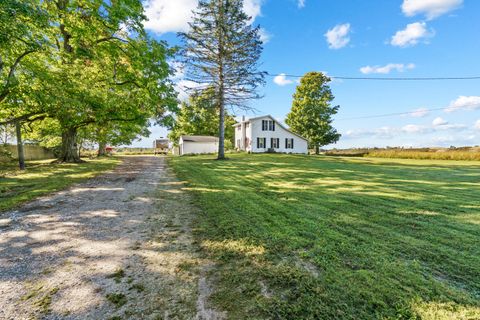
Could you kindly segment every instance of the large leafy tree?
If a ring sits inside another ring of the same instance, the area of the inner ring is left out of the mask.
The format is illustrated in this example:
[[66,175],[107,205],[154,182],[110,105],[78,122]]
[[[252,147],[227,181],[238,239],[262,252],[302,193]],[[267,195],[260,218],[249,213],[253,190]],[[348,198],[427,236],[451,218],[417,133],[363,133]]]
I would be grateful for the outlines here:
[[308,139],[310,148],[315,148],[317,155],[321,146],[339,141],[340,135],[332,125],[333,117],[338,111],[339,106],[332,106],[331,102],[335,99],[328,84],[332,80],[320,72],[309,72],[303,76],[293,96],[292,108],[285,121],[289,125],[291,130],[303,136]]
[[[0,125],[14,125],[18,144],[19,164],[21,170],[25,168],[23,157],[22,139],[21,135],[23,124],[38,120],[38,116],[42,114],[42,110],[38,108],[38,104],[31,103],[32,99],[16,96],[28,87],[34,87],[34,82],[42,78],[45,73],[44,65],[38,58],[39,53],[48,48],[48,35],[50,28],[48,21],[48,15],[40,1],[30,0],[1,0],[0,5]],[[33,69],[38,74],[32,78]],[[32,88],[32,97],[34,93]]]
[[[176,117],[175,122],[169,135],[169,139],[176,144],[178,141],[181,135],[201,135],[214,136],[218,134],[219,115],[215,101],[215,92],[212,90],[208,90],[196,93],[191,95],[188,102],[183,102],[179,111]],[[230,142],[230,145],[233,145],[235,119],[227,113],[225,115],[225,140]]]
[[167,111],[173,111],[176,106],[171,85],[168,80],[170,68],[166,62],[173,52],[163,43],[149,39],[143,29],[142,22],[144,18],[142,3],[138,0],[109,2],[102,0],[78,1],[58,0],[48,7],[55,19],[58,27],[55,41],[58,45],[56,51],[58,58],[54,62],[56,67],[55,74],[57,84],[61,82],[62,86],[50,87],[57,99],[55,104],[49,110],[60,122],[62,129],[62,138],[61,161],[79,161],[77,149],[77,134],[79,129],[94,124],[108,128],[114,127],[110,123],[132,123],[131,128],[143,129],[138,124],[148,125],[150,118],[156,118],[160,122]]
[[193,20],[190,24],[190,31],[178,34],[184,40],[184,55],[188,79],[200,84],[200,88],[213,88],[215,93],[215,101],[219,115],[218,133],[219,139],[218,159],[224,159],[225,117],[227,107],[248,109],[248,100],[260,98],[257,92],[259,86],[263,84],[265,73],[258,71],[258,63],[262,50],[262,44],[259,33],[259,27],[252,27],[250,18],[243,12],[243,0],[200,0],[198,7],[194,14]]
[[99,127],[106,131],[121,128],[129,139],[136,133],[144,133],[151,119],[159,123],[170,119],[168,113],[176,111],[177,107],[172,84],[167,80],[171,72],[167,61],[174,52],[163,43],[150,39],[144,31],[142,22],[144,18],[141,0],[116,1],[96,0],[55,0],[51,1],[29,0],[5,0],[0,6],[0,73],[1,77],[0,98],[0,124],[38,121],[47,118],[56,119],[60,127],[61,141],[60,160],[68,162],[80,161],[77,149],[77,134],[86,128]]

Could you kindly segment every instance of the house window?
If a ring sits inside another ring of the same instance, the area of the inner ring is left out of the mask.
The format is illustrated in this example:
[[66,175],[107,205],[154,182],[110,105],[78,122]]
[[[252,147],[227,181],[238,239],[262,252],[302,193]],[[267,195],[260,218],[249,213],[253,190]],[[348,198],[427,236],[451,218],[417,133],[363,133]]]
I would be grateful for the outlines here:
[[245,125],[246,128],[249,128],[249,124],[251,123],[247,122]]
[[294,139],[292,138],[286,138],[285,141],[285,148],[288,149],[293,149],[294,147]]
[[241,140],[239,139],[237,139],[237,148],[240,148],[241,147],[240,142],[241,144]]
[[241,129],[241,125],[239,125],[238,127],[237,125],[237,130],[240,131]]
[[261,138],[257,137],[257,148],[266,148],[266,138]]
[[271,148],[279,148],[279,138],[271,138]]
[[262,131],[275,131],[275,121],[271,120],[262,120]]

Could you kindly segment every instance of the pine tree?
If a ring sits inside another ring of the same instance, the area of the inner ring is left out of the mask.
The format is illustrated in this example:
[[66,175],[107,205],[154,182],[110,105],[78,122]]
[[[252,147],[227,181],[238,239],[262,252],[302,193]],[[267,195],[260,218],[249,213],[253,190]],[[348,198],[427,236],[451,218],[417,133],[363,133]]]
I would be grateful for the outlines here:
[[258,71],[258,63],[262,50],[262,44],[259,33],[259,27],[252,27],[250,23],[252,19],[243,12],[243,0],[201,0],[194,14],[193,20],[190,24],[190,31],[178,35],[183,39],[185,47],[183,56],[187,71],[188,79],[200,84],[199,89],[213,87],[215,92],[215,100],[219,114],[219,142],[218,159],[224,159],[225,117],[225,107],[248,109],[247,101],[260,98],[257,92],[258,87],[264,84],[265,72]]
[[320,72],[311,72],[304,75],[296,89],[293,99],[292,107],[290,112],[287,116],[286,121],[292,131],[297,133],[307,138],[309,142],[309,146],[315,148],[317,155],[321,146],[339,141],[340,135],[332,125],[332,116],[338,112],[339,106],[332,106],[331,102],[335,99],[328,84],[332,80]]

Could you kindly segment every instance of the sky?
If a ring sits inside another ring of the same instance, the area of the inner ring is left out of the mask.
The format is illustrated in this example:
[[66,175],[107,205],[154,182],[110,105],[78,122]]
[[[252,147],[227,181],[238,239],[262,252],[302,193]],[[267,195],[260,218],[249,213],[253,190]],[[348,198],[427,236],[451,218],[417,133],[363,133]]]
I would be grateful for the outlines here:
[[[299,78],[286,75],[301,75],[311,71],[321,71],[331,76],[358,77],[469,77],[480,76],[480,0],[244,0],[244,9],[252,18],[253,25],[260,25],[264,46],[260,69],[276,76],[266,77],[266,85],[261,91],[264,97],[249,104],[257,111],[245,114],[237,111],[236,116],[270,114],[282,122],[291,108],[292,98]],[[339,142],[326,148],[375,147],[396,146],[415,147],[480,145],[480,80],[390,81],[332,79],[331,86],[335,99],[332,104],[341,106],[332,125],[343,135]],[[179,44],[176,32],[187,31],[192,9],[196,8],[197,0],[145,0],[146,29],[155,39],[167,41],[171,45]],[[135,146],[150,146],[153,138],[167,135],[164,128],[152,127],[151,137],[134,143]],[[177,78],[180,89],[183,79]]]

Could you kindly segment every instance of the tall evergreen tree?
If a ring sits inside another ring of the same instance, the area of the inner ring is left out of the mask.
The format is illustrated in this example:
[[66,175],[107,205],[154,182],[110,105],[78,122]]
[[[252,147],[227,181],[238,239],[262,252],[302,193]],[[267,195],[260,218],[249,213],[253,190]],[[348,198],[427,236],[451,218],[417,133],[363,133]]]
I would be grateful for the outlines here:
[[239,108],[245,110],[249,108],[247,102],[252,99],[261,98],[257,92],[258,87],[264,84],[265,72],[258,71],[258,63],[262,50],[262,43],[260,39],[259,28],[251,25],[251,18],[247,16],[243,10],[243,0],[200,0],[188,32],[178,34],[184,41],[184,55],[188,78],[200,85],[200,89],[213,87],[215,92],[215,100],[219,114],[219,124],[218,128],[219,142],[218,159],[224,159],[225,117],[225,107]]
[[291,130],[307,138],[309,142],[309,146],[315,148],[317,155],[321,146],[339,141],[340,135],[332,125],[332,116],[338,112],[339,106],[332,106],[331,102],[335,99],[328,84],[332,80],[320,72],[309,72],[302,77],[300,82],[293,97],[293,102],[291,110],[286,119],[286,123],[289,125]]

